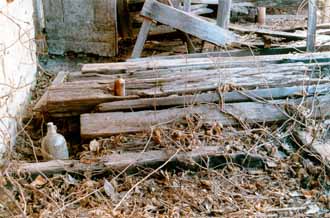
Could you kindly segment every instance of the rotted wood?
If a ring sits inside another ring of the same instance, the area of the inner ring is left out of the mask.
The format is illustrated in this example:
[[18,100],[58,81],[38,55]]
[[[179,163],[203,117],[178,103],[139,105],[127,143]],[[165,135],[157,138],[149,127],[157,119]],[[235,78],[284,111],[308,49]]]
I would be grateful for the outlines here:
[[239,153],[228,154],[228,152],[224,152],[221,147],[209,146],[204,146],[188,152],[180,152],[176,153],[163,150],[148,151],[142,153],[128,152],[121,154],[115,154],[103,157],[88,163],[88,160],[84,161],[74,160],[56,160],[45,162],[12,164],[10,167],[10,173],[18,175],[25,173],[30,174],[51,174],[64,172],[77,173],[92,172],[93,175],[111,171],[122,170],[126,168],[130,169],[142,166],[155,167],[160,165],[165,162],[173,163],[174,162],[181,166],[192,167],[202,166],[211,168],[233,163],[244,167],[263,168],[265,160],[262,156],[255,154],[239,152]]
[[174,96],[155,98],[149,98],[130,100],[103,103],[97,106],[96,110],[99,112],[126,111],[128,110],[133,111],[143,109],[157,109],[167,107],[180,106],[185,106],[204,103],[214,103],[222,101],[225,103],[232,103],[239,102],[254,101],[259,100],[259,101],[279,99],[284,98],[303,95],[307,97],[308,96],[319,95],[325,94],[330,92],[330,84],[323,84],[325,85],[306,86],[301,86],[278,88],[262,89],[243,91],[236,91],[224,93],[220,96],[220,93],[203,93],[194,95]]
[[250,102],[242,103],[225,104],[221,106],[217,105],[201,105],[182,108],[176,108],[154,111],[124,112],[98,113],[81,115],[80,119],[81,127],[81,137],[85,139],[90,139],[94,138],[111,136],[116,134],[131,133],[149,131],[154,127],[161,125],[165,125],[174,121],[179,120],[191,114],[197,114],[200,118],[201,122],[210,123],[218,122],[225,126],[239,125],[243,122],[248,124],[265,123],[290,120],[291,116],[287,114],[285,108],[289,105],[293,105],[300,104],[308,108],[313,107],[311,118],[324,118],[329,117],[330,95],[292,100],[276,100],[271,102],[265,103]]
[[315,67],[323,64],[328,65],[330,63],[311,64],[295,63],[291,64],[269,65],[265,67],[260,66],[256,68],[252,66],[249,68],[245,67],[218,69],[211,70],[207,69],[201,69],[172,71],[166,70],[154,72],[143,72],[132,74],[121,74],[122,78],[126,80],[126,97],[114,96],[112,92],[109,88],[112,88],[116,77],[109,75],[102,79],[98,78],[92,81],[89,76],[89,80],[66,83],[49,89],[47,99],[47,107],[39,110],[49,113],[60,113],[71,112],[82,113],[91,111],[96,105],[107,102],[131,99],[147,97],[158,97],[167,96],[175,94],[187,95],[205,91],[214,91],[219,87],[228,85],[245,89],[266,88],[297,86],[305,84],[316,84],[330,82],[326,79],[310,78],[308,75],[313,73]]

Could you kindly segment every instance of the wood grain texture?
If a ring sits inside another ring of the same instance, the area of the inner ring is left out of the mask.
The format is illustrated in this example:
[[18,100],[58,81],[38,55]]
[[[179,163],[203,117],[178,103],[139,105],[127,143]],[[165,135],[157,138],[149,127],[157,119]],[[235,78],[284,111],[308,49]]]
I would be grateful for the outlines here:
[[308,28],[306,45],[308,53],[309,52],[314,52],[315,50],[316,31],[317,19],[317,0],[308,0]]
[[[254,102],[227,104],[223,105],[223,109],[221,111],[218,105],[201,105],[182,108],[174,108],[156,111],[124,112],[85,114],[81,115],[80,119],[81,125],[81,138],[88,139],[100,137],[106,137],[117,134],[141,132],[144,131],[149,131],[154,127],[167,124],[179,119],[181,119],[190,114],[198,114],[202,122],[210,123],[219,122],[224,126],[237,125],[241,122],[253,124],[256,123],[264,123],[287,120],[291,117],[286,113],[284,108],[288,104],[294,104],[301,103],[302,99],[296,99],[298,100],[285,101],[279,100],[268,103],[258,103]],[[321,118],[328,117],[330,113],[328,109],[330,105],[330,95],[315,98],[310,98],[304,99],[304,104],[307,108],[314,107],[312,118]]]
[[218,0],[219,4],[218,3],[217,20],[217,25],[225,29],[229,29],[228,28],[230,21],[231,10],[232,4],[232,0]]
[[174,28],[202,39],[208,41],[217,45],[223,45],[238,40],[237,36],[229,31],[219,27],[187,12],[182,11],[177,9],[158,2],[154,0],[146,0],[142,9],[141,14],[146,17],[150,18],[159,22],[170,26]]
[[[82,74],[78,81],[70,82],[49,89],[47,97],[47,107],[42,109],[46,112],[51,113],[75,112],[79,113],[91,111],[96,105],[101,103],[121,100],[131,98],[156,97],[168,96],[175,94],[185,95],[208,91],[214,91],[219,87],[227,85],[247,89],[285,87],[307,84],[329,83],[329,80],[316,78],[311,77],[315,70],[315,66],[328,66],[329,62],[313,64],[307,64],[299,63],[277,64],[260,64],[253,66],[250,62],[249,66],[242,67],[238,66],[234,67],[229,65],[227,68],[217,68],[211,69],[207,68],[169,69],[142,71],[131,74],[103,75],[102,74],[88,75],[87,80],[83,80],[85,74]],[[126,89],[127,97],[121,98],[114,96],[111,89],[117,76],[121,76],[126,82]]]
[[323,53],[303,54],[294,54],[272,55],[253,56],[237,57],[221,57],[217,58],[209,57],[194,58],[192,59],[188,58],[159,60],[142,59],[141,61],[120,62],[114,63],[108,63],[86,64],[83,65],[81,70],[83,74],[91,74],[95,73],[110,74],[115,74],[127,72],[132,72],[144,70],[152,70],[168,68],[172,68],[200,66],[215,66],[219,68],[226,66],[244,66],[244,64],[249,65],[258,66],[259,63],[265,63],[269,64],[273,63],[290,62],[291,60],[295,62],[299,61],[304,62],[312,61],[323,62],[330,60],[330,52],[321,52]]
[[193,95],[178,96],[174,96],[155,98],[150,98],[130,100],[103,103],[97,106],[97,111],[101,112],[122,111],[129,110],[133,111],[141,109],[152,109],[182,105],[186,106],[189,105],[204,103],[216,103],[222,101],[226,103],[242,102],[258,100],[271,100],[285,98],[293,96],[298,96],[302,94],[306,96],[325,94],[330,93],[330,87],[328,83],[323,85],[309,86],[300,86],[279,88],[261,89],[246,91],[235,91],[231,92],[223,93],[221,98],[219,93],[204,93]]
[[134,47],[133,50],[131,57],[134,59],[134,58],[138,58],[140,57],[143,50],[144,45],[148,36],[148,34],[152,25],[152,21],[149,19],[144,19],[140,30]]

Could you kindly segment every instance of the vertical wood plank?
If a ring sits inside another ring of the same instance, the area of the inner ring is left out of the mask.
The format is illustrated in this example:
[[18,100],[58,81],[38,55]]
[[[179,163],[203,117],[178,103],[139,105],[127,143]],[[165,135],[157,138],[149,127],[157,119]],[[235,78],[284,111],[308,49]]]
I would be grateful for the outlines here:
[[308,52],[312,52],[315,51],[315,44],[316,34],[317,16],[317,4],[316,6],[317,0],[309,0],[308,3],[308,23],[307,42],[307,46],[306,44],[307,50]]
[[184,0],[184,11],[189,12],[191,11],[191,0]]
[[258,23],[260,26],[264,26],[266,23],[266,7],[258,7]]
[[232,1],[233,0],[219,0],[218,4],[217,21],[217,25],[225,29],[228,29],[229,24],[230,20],[231,9]]
[[144,45],[151,27],[152,23],[152,20],[145,18],[143,22],[134,47],[131,58],[138,58],[140,57],[143,50]]

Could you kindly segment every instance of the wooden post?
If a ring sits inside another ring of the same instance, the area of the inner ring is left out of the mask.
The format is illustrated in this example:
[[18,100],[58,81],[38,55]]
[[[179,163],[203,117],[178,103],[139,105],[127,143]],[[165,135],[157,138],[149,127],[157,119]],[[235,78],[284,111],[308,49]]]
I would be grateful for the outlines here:
[[266,23],[266,7],[258,7],[258,23],[260,26],[264,26]]
[[[196,50],[194,45],[189,35],[185,33],[183,33],[183,37],[185,42],[186,42],[188,51],[188,53],[196,53]],[[191,12],[191,0],[184,0],[184,11],[189,12]]]
[[317,0],[309,0],[308,3],[308,26],[307,41],[307,45],[306,45],[308,53],[309,52],[314,52],[315,50],[315,42],[316,34],[317,16],[317,4],[316,6]]
[[219,0],[218,4],[217,21],[217,25],[225,29],[229,29],[228,28],[230,21],[230,16],[231,10],[232,0]]
[[152,24],[152,20],[145,17],[143,22],[139,33],[133,50],[131,58],[138,58],[140,57],[146,40]]
[[191,0],[184,0],[184,11],[189,12],[191,11]]

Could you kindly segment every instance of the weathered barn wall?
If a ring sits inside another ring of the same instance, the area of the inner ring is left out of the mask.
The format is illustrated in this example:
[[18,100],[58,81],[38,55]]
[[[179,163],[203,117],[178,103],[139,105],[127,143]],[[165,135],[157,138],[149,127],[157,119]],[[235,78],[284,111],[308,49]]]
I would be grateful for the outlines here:
[[21,116],[25,104],[29,96],[29,91],[35,78],[36,70],[36,60],[34,40],[33,7],[33,0],[23,0],[5,1],[0,1],[0,160],[3,158],[5,151],[13,145],[16,131],[17,122]]
[[116,0],[43,0],[43,7],[45,22],[45,29],[47,37],[48,48],[48,52],[52,54],[63,54],[69,51],[88,53],[91,53],[103,56],[114,56],[117,52],[117,25],[116,19],[117,15],[116,10]]

